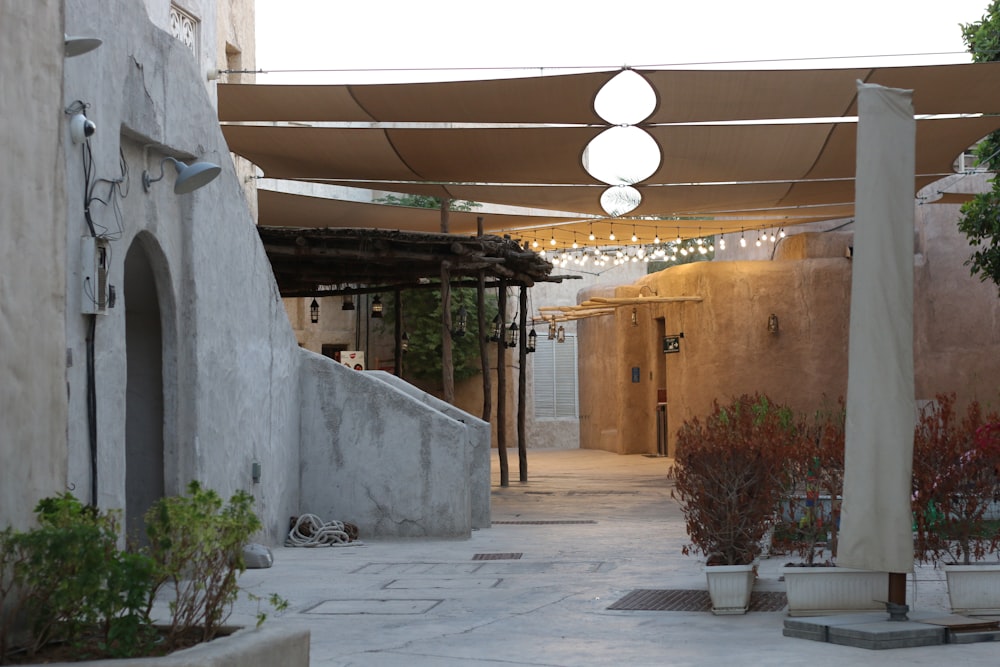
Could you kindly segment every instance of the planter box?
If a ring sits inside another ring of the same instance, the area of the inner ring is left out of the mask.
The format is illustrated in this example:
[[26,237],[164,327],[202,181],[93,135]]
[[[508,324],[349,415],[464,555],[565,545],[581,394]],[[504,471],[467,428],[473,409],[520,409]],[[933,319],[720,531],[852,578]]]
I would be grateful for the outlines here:
[[782,568],[788,602],[788,615],[793,616],[812,616],[885,610],[885,603],[877,601],[888,599],[888,573],[839,567],[789,567]]
[[1000,563],[992,564],[954,565],[943,565],[946,576],[950,605],[953,613],[968,615],[1000,615]]
[[285,627],[278,623],[269,622],[257,629],[241,629],[228,636],[223,637],[160,657],[121,659],[108,659],[67,663],[51,663],[48,667],[202,667],[208,665],[215,667],[309,667],[310,634],[308,629]]
[[718,615],[725,615],[744,614],[748,609],[752,590],[756,575],[756,565],[735,565],[731,566],[706,566],[705,570],[708,584],[708,589],[712,604],[712,613]]

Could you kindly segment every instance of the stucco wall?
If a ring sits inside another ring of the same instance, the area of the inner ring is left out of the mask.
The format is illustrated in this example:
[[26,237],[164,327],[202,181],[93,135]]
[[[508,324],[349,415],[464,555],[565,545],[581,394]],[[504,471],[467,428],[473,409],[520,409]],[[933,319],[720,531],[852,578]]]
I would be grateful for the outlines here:
[[[655,392],[659,385],[667,389],[669,447],[672,454],[675,431],[684,420],[708,413],[715,398],[724,401],[739,394],[760,391],[798,410],[808,411],[844,395],[846,386],[851,261],[844,251],[853,241],[851,233],[804,233],[779,242],[772,261],[719,261],[674,267],[613,290],[615,296],[636,296],[639,286],[648,285],[658,296],[699,296],[701,303],[652,304],[638,307],[639,327],[631,326],[631,308],[620,308],[614,317],[580,321],[581,446],[625,453],[656,452]],[[994,406],[1000,405],[1000,305],[995,285],[981,283],[962,266],[971,251],[956,229],[958,205],[923,205],[917,207],[914,311],[916,399],[927,400],[939,392],[956,392],[960,404],[976,399]],[[663,355],[660,345],[662,334],[684,332],[680,354]],[[768,333],[768,316],[778,316],[779,334]],[[591,295],[610,295],[608,290],[581,293],[581,301]],[[631,368],[639,368],[638,382],[632,382]],[[967,179],[962,185],[973,188],[975,179]]]
[[0,104],[0,145],[4,154],[0,164],[0,311],[0,453],[0,525],[27,526],[37,499],[66,489],[66,339],[63,324],[66,246],[64,229],[63,140],[67,130],[62,97],[63,48],[64,44],[62,0],[28,2],[0,1],[0,81],[4,82]]
[[[157,3],[153,22],[142,4],[121,0],[108,3],[99,13],[84,1],[66,2],[68,32],[98,35],[105,43],[94,53],[66,62],[65,98],[84,100],[99,130],[90,141],[96,178],[125,179],[121,197],[109,196],[104,184],[94,191],[119,207],[92,205],[96,229],[111,241],[110,282],[124,299],[124,257],[134,242],[141,243],[152,265],[161,314],[164,363],[164,471],[166,493],[179,493],[190,479],[198,479],[225,496],[240,488],[253,492],[265,528],[262,541],[279,542],[298,499],[298,348],[221,133],[204,75],[205,63],[196,62],[189,50],[158,26],[169,3]],[[83,219],[84,180],[82,147],[67,142],[65,242],[69,245],[66,318],[67,346],[75,363],[69,371],[69,484],[85,499],[90,493],[86,358],[86,318],[81,315],[79,241],[88,231]],[[131,396],[127,388],[125,303],[97,317],[95,344],[98,450],[98,502],[102,507],[121,508],[126,505],[126,414]],[[182,195],[173,194],[174,168],[167,163],[165,178],[144,193],[140,176],[145,169],[157,176],[164,155],[208,160],[222,166],[222,175],[201,190]],[[201,52],[215,62],[214,3],[205,3],[201,14],[206,39]],[[261,463],[261,484],[251,482],[252,462]],[[111,31],[106,16],[116,17]]]
[[349,521],[359,526],[362,537],[469,537],[472,527],[472,488],[482,489],[481,482],[470,482],[469,427],[368,373],[353,371],[326,357],[302,349],[301,397],[302,411],[301,441],[302,451],[300,511],[316,514],[325,520]]

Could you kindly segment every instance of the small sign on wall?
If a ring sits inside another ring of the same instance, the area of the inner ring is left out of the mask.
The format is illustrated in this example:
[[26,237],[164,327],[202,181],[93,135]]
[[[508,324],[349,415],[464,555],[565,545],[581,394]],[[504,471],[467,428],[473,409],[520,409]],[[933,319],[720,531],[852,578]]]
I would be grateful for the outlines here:
[[680,349],[680,335],[673,335],[669,336],[664,336],[663,341],[663,354],[679,353]]

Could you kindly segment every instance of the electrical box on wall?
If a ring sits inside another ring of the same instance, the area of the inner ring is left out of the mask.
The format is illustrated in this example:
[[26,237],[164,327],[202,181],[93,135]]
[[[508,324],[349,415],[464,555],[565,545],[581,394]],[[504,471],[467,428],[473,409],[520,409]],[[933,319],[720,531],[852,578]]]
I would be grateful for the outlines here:
[[113,304],[109,298],[110,288],[108,282],[109,263],[110,259],[109,250],[109,240],[102,238],[87,236],[82,238],[81,249],[81,277],[82,281],[81,304],[81,313],[86,314],[104,314]]

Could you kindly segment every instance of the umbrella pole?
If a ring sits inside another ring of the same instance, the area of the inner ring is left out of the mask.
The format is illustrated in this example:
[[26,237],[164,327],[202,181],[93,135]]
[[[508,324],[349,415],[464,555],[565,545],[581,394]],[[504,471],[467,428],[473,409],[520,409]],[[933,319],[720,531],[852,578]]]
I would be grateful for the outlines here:
[[888,591],[888,601],[893,604],[906,605],[906,573],[901,573],[889,572]]

